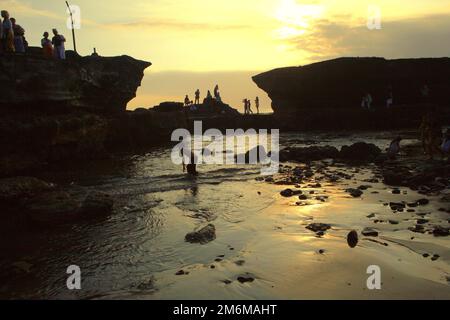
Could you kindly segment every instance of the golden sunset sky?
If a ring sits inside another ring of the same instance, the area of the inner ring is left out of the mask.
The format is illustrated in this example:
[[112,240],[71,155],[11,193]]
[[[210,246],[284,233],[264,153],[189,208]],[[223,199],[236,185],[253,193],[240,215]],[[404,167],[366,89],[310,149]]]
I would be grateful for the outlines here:
[[[136,58],[152,62],[153,66],[148,69],[137,98],[128,104],[130,109],[140,106],[153,106],[162,101],[183,100],[185,93],[192,97],[197,86],[202,92],[202,96],[218,82],[225,101],[240,109],[242,98],[261,96],[264,111],[270,112],[270,100],[250,81],[252,75],[278,67],[301,65],[342,56],[381,56],[389,58],[450,56],[450,0],[346,0],[334,1],[268,0],[74,0],[70,3],[81,8],[81,29],[76,31],[79,54],[88,55],[95,46],[101,56],[128,54]],[[56,0],[0,0],[0,8],[9,10],[11,14],[25,30],[30,45],[38,45],[44,31],[51,31],[51,27],[57,27],[68,39],[67,48],[72,49],[71,33],[66,26],[67,13],[64,1]],[[382,28],[378,30],[367,29],[368,13],[370,5],[376,5],[381,11]]]

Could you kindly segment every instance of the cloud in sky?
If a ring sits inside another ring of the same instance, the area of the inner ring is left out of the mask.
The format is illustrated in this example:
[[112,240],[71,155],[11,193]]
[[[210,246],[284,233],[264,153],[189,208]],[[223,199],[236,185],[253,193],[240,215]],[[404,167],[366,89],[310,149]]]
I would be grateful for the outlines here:
[[365,25],[351,26],[341,20],[323,19],[316,21],[310,32],[301,36],[290,38],[288,42],[292,49],[305,52],[308,56],[308,60],[314,61],[343,56],[380,56],[390,58],[423,57],[439,57],[448,56],[450,52],[450,15],[442,14],[406,19],[387,21],[382,22],[382,30],[369,30]]

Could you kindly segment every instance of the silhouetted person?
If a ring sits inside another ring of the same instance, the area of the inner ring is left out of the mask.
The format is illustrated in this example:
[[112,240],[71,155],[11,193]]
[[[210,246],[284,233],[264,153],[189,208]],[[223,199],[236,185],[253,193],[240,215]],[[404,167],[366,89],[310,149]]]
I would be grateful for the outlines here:
[[248,101],[246,98],[243,100],[244,108],[244,114],[247,115],[248,113]]
[[200,91],[198,88],[195,93],[195,104],[200,104]]
[[392,87],[389,87],[388,90],[386,100],[386,108],[388,108],[388,110],[391,106],[392,107],[394,100],[393,94]]
[[441,149],[444,156],[449,157],[450,155],[450,129],[447,129],[446,133],[445,133],[442,145],[441,144]]
[[1,20],[1,17],[0,19],[0,54],[2,54],[4,49],[3,48],[3,24]]
[[[185,163],[185,160],[183,156],[183,172],[186,172],[186,170],[188,174],[192,176],[197,176],[198,174],[196,168],[198,160],[198,159],[194,152],[192,151],[191,150],[190,159],[190,160],[188,164]],[[182,152],[183,154],[183,151]]]
[[441,145],[442,143],[442,127],[437,117],[435,110],[431,110],[423,119],[420,129],[421,132],[422,142],[424,148],[424,152],[428,155],[430,159],[433,159],[435,153],[442,155]]
[[259,109],[260,103],[259,105],[260,101],[259,103],[259,97],[257,96],[255,100],[255,105],[257,112],[258,115],[259,113]]
[[214,89],[214,97],[216,98],[220,96],[219,91],[219,87],[217,84]]
[[52,39],[52,43],[54,47],[54,54],[57,59],[64,60],[66,59],[65,50],[65,44],[66,40],[64,36],[59,34],[57,30],[58,29],[53,29],[53,32],[54,36]]
[[248,113],[250,114],[254,114],[251,108],[251,100],[248,99],[247,101],[248,105]]
[[97,54],[96,48],[93,48],[93,53],[90,55],[94,57],[99,57],[98,52]]
[[395,158],[399,153],[401,148],[400,145],[401,140],[402,142],[402,137],[398,137],[391,142],[387,152],[389,158],[391,159],[395,159]]
[[14,34],[14,42],[15,52],[18,53],[25,53],[25,46],[24,37],[25,31],[20,25],[16,24],[16,19],[11,17],[10,21],[11,21]]
[[212,100],[213,98],[211,94],[210,90],[208,90],[206,98],[208,100]]
[[427,84],[424,84],[421,89],[420,91],[421,95],[422,102],[426,103],[429,102],[430,92],[430,90]]
[[2,26],[3,32],[3,36],[2,41],[3,51],[7,53],[11,53],[15,52],[14,41],[14,34],[12,22],[11,22],[9,13],[5,10],[4,10],[0,12],[3,19]]
[[49,38],[49,34],[48,32],[44,32],[43,37],[43,39],[41,39],[41,45],[43,49],[43,53],[44,57],[48,58],[52,58],[53,56],[53,46],[51,41]]
[[192,102],[187,94],[184,101],[185,106],[189,106],[193,103]]

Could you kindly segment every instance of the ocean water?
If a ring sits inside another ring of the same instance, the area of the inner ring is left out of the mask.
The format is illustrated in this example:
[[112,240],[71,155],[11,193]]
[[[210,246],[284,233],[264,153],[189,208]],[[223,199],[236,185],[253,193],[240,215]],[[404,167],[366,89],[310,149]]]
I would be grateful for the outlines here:
[[[328,186],[324,192],[331,196],[331,201],[300,208],[279,197],[279,191],[286,187],[261,182],[260,165],[200,165],[198,178],[187,177],[182,171],[182,167],[171,162],[171,146],[150,150],[145,154],[118,157],[89,164],[62,165],[40,173],[39,177],[55,182],[73,192],[103,191],[114,195],[115,204],[113,213],[106,217],[54,226],[0,228],[2,233],[0,267],[1,273],[0,298],[97,299],[184,299],[188,298],[215,299],[265,299],[315,297],[359,297],[362,285],[352,289],[345,280],[338,280],[343,273],[351,279],[355,272],[336,257],[321,266],[320,259],[315,253],[327,241],[328,250],[340,252],[339,259],[351,254],[344,240],[347,229],[362,226],[368,210],[381,210],[380,199],[348,203],[341,186]],[[285,133],[280,138],[281,146],[333,145],[338,147],[360,141],[372,142],[384,149],[399,132],[369,133],[353,133],[340,134],[306,133]],[[417,285],[422,285],[422,281],[430,281],[445,288],[445,276],[449,271],[448,262],[440,262],[428,267],[420,262],[417,272],[405,274],[389,262],[387,267],[399,280],[399,287],[411,277],[418,279]],[[217,239],[205,245],[191,244],[183,241],[186,234],[209,223],[215,224]],[[318,239],[303,227],[310,220],[324,218],[335,222],[337,229],[329,238]],[[69,291],[66,286],[66,268],[71,265],[80,266],[82,273],[82,290]],[[318,272],[327,274],[327,264],[334,280],[345,289],[338,291],[326,282],[309,281],[302,287],[297,282]],[[398,256],[417,261],[401,245],[391,252],[380,252],[378,256],[388,255],[382,261],[394,261]],[[361,252],[360,258],[369,257],[371,252],[379,250],[379,245],[368,243]],[[237,281],[238,276],[251,276],[255,281],[242,284]],[[413,134],[400,133],[406,137],[404,144],[416,142]],[[370,168],[363,168],[359,175],[371,177]],[[431,245],[448,249],[448,241]],[[422,267],[428,272],[428,277],[419,277]],[[180,270],[184,270],[188,275],[175,275]],[[380,190],[386,190],[386,186],[379,184]],[[364,278],[365,274],[362,270],[358,278]],[[304,291],[309,285],[317,288]],[[409,234],[401,237],[407,240]],[[355,258],[349,256],[347,262]]]

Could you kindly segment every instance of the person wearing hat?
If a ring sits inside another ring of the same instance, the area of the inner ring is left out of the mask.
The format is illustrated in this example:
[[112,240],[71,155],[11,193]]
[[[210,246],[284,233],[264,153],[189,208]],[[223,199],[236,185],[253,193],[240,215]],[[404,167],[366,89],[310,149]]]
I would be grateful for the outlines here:
[[44,32],[43,37],[43,39],[41,39],[41,45],[43,49],[43,53],[44,57],[48,58],[52,58],[54,56],[53,49],[52,41],[49,38],[49,34],[48,32]]
[[52,43],[54,47],[54,55],[57,59],[64,60],[66,59],[65,51],[65,47],[64,42],[65,44],[66,40],[64,36],[59,34],[57,30],[58,29],[53,29],[53,32],[54,36],[52,39]]

